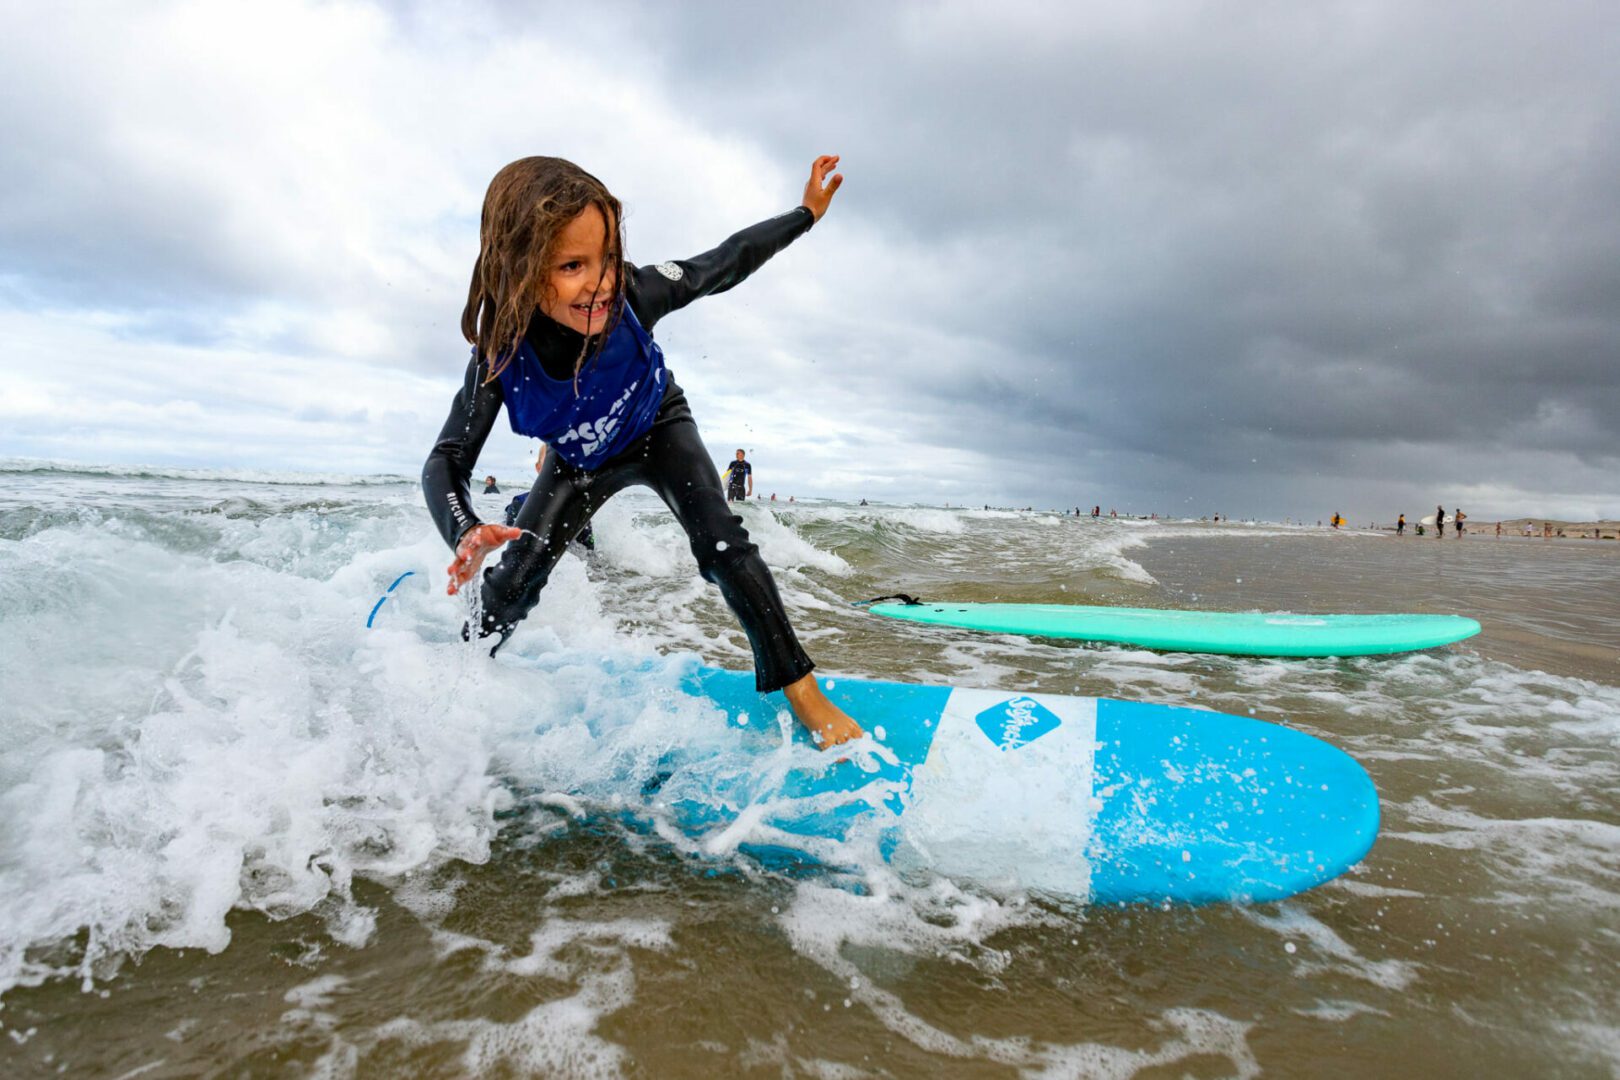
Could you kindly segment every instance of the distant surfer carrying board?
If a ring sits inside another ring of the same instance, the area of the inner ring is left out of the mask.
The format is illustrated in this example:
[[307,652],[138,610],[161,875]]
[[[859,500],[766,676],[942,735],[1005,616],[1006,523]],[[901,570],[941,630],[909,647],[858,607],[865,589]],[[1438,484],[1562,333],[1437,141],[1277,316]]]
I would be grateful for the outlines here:
[[[448,569],[450,594],[478,579],[483,617],[466,631],[501,645],[533,607],[568,542],[609,497],[633,483],[658,493],[686,532],[701,575],[717,585],[750,640],[759,692],[782,691],[800,723],[825,747],[862,736],[861,728],[825,697],[812,674],[814,665],[798,642],[771,574],[726,498],[685,396],[670,374],[650,331],[659,318],[694,301],[732,288],[821,220],[842,181],[836,155],[815,160],[799,207],[736,233],[714,249],[686,260],[637,267],[625,260],[622,205],[597,178],[562,158],[528,157],[504,166],[491,182],[482,209],[480,245],[460,329],[474,348],[460,390],[422,472],[430,515],[456,555]],[[515,433],[544,440],[551,449],[512,527],[482,523],[474,513],[466,483],[503,405]],[[485,558],[507,544],[499,562],[478,576]]]
[[745,450],[738,448],[735,453],[735,459],[728,467],[725,474],[728,501],[743,501],[753,493],[751,464],[745,458]]

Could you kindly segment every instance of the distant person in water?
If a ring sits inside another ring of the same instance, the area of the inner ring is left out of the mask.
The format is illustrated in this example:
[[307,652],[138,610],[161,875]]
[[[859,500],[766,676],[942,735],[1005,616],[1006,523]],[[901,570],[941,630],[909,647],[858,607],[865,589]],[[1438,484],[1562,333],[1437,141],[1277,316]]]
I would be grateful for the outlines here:
[[727,489],[727,499],[732,502],[743,501],[753,493],[752,474],[752,466],[745,458],[745,451],[740,448],[735,451],[735,459],[727,467],[724,477]]
[[1454,536],[1459,538],[1465,533],[1464,525],[1467,515],[1458,508],[1454,513]]
[[1445,512],[1442,506],[1438,506],[1435,517],[1436,531],[1437,538],[1443,538],[1444,532]]
[[499,492],[495,476],[491,475],[486,477],[485,483],[484,494],[498,494]]
[[1398,515],[1398,520],[1396,524],[1396,532],[1398,537],[1403,536],[1406,526],[1406,521],[1404,513]]

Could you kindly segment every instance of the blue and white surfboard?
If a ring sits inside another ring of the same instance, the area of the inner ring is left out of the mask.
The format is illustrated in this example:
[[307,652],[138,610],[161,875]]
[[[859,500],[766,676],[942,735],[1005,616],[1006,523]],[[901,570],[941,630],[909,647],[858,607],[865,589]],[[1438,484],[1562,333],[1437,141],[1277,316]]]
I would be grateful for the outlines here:
[[[676,792],[652,784],[642,794],[706,847],[731,830],[799,839],[803,844],[738,843],[736,849],[811,861],[860,827],[880,830],[884,854],[897,862],[988,885],[1000,882],[1105,904],[1251,902],[1281,899],[1330,880],[1366,856],[1380,827],[1377,792],[1367,774],[1350,756],[1320,740],[1279,725],[1196,709],[1035,692],[904,684],[821,675],[825,692],[877,741],[877,753],[833,751],[762,785],[767,759],[780,750],[784,698],[755,692],[753,675],[700,666],[694,658],[658,661],[602,662],[616,676],[605,691],[656,703],[659,696],[679,692],[716,707],[715,722],[755,733],[741,743],[741,767],[692,787],[696,771],[680,767],[681,749],[672,753]],[[553,662],[502,654],[502,662],[531,664],[541,678]],[[384,604],[380,599],[366,622],[372,626]],[[752,752],[762,768],[747,767]]]
[[[823,680],[829,697],[893,752],[893,762],[841,763],[817,776],[788,776],[781,793],[809,804],[819,795],[884,784],[883,809],[898,814],[893,856],[951,875],[1012,882],[1107,904],[1278,900],[1332,879],[1366,856],[1380,826],[1377,793],[1367,773],[1345,753],[1313,737],[1275,724],[1194,709],[1073,696],[876,682],[832,676]],[[695,666],[685,682],[686,690],[767,729],[784,706],[780,696],[755,693],[752,675]],[[865,804],[844,802],[835,811],[781,816],[777,827],[806,835],[841,836]]]

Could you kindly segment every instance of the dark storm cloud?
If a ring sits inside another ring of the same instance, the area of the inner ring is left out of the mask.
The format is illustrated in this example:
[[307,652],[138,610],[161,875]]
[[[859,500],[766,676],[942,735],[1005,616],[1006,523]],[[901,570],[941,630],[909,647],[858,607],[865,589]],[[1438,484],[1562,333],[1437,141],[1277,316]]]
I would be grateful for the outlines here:
[[1495,461],[1503,451],[1559,451],[1598,467],[1620,454],[1620,199],[1618,20],[1605,5],[1183,5],[1151,15],[998,4],[996,17],[958,5],[827,6],[790,13],[723,4],[618,11],[627,34],[657,44],[663,82],[709,122],[770,143],[786,161],[823,147],[843,152],[851,180],[839,212],[936,254],[934,288],[905,290],[917,319],[998,342],[995,356],[899,377],[918,435],[1022,459],[1009,473],[1050,489],[1055,448],[1116,448],[1140,454],[1108,483],[1163,499],[1178,488],[1247,483],[1262,455],[1275,476],[1250,507],[1275,513],[1318,495],[1324,476],[1371,500],[1385,481],[1356,461],[1382,440],[1430,450],[1405,466],[1420,482],[1481,484],[1514,472]]
[[[711,361],[750,393],[792,384],[797,408],[897,433],[917,452],[881,464],[911,477],[905,490],[979,501],[1130,505],[1145,510],[1317,515],[1324,500],[1389,516],[1392,502],[1450,486],[1588,497],[1620,508],[1620,104],[1620,25],[1611,3],[1037,4],[656,4],[606,1],[588,9],[494,2],[461,10],[452,28],[440,4],[395,5],[383,47],[478,58],[511,41],[567,43],[621,67],[624,84],[718,139],[764,150],[790,176],[820,151],[841,152],[849,179],[830,220],[792,258],[819,262],[831,310],[798,310],[776,276],[662,330],[678,368],[698,374],[725,314],[769,296],[775,342],[801,369],[736,354]],[[336,266],[346,245],[266,255],[252,243],[253,202],[182,171],[128,175],[129,121],[47,50],[13,52],[0,106],[0,305],[129,311],[124,333],[175,342],[209,342],[226,314],[260,301],[316,308],[347,288],[397,333],[399,356],[365,360],[423,371],[452,370],[463,267],[442,253],[471,251],[473,205],[457,191],[456,219],[422,248],[416,290],[391,296],[378,265]],[[423,160],[459,153],[454,117],[423,132]],[[976,478],[961,471],[936,472],[929,450],[976,450],[983,464]],[[307,345],[293,319],[251,330],[292,354]],[[489,103],[524,153],[526,101]],[[652,179],[677,175],[686,162],[650,162]],[[549,71],[537,63],[531,85],[542,104]],[[363,187],[383,174],[370,169],[336,182]],[[825,254],[875,250],[866,264]],[[198,122],[231,122],[224,106]],[[421,181],[443,197],[445,178]]]

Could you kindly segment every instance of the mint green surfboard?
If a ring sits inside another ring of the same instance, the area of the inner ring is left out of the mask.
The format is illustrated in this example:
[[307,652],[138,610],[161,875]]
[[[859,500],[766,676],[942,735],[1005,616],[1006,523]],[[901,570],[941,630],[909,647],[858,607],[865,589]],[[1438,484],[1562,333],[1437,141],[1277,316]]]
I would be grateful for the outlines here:
[[869,609],[877,615],[909,621],[990,632],[1128,644],[1156,650],[1254,656],[1325,657],[1389,654],[1432,648],[1456,642],[1480,633],[1480,624],[1473,619],[1451,615],[1397,614],[1312,614],[1224,612],[1040,604],[942,603],[877,603]]

